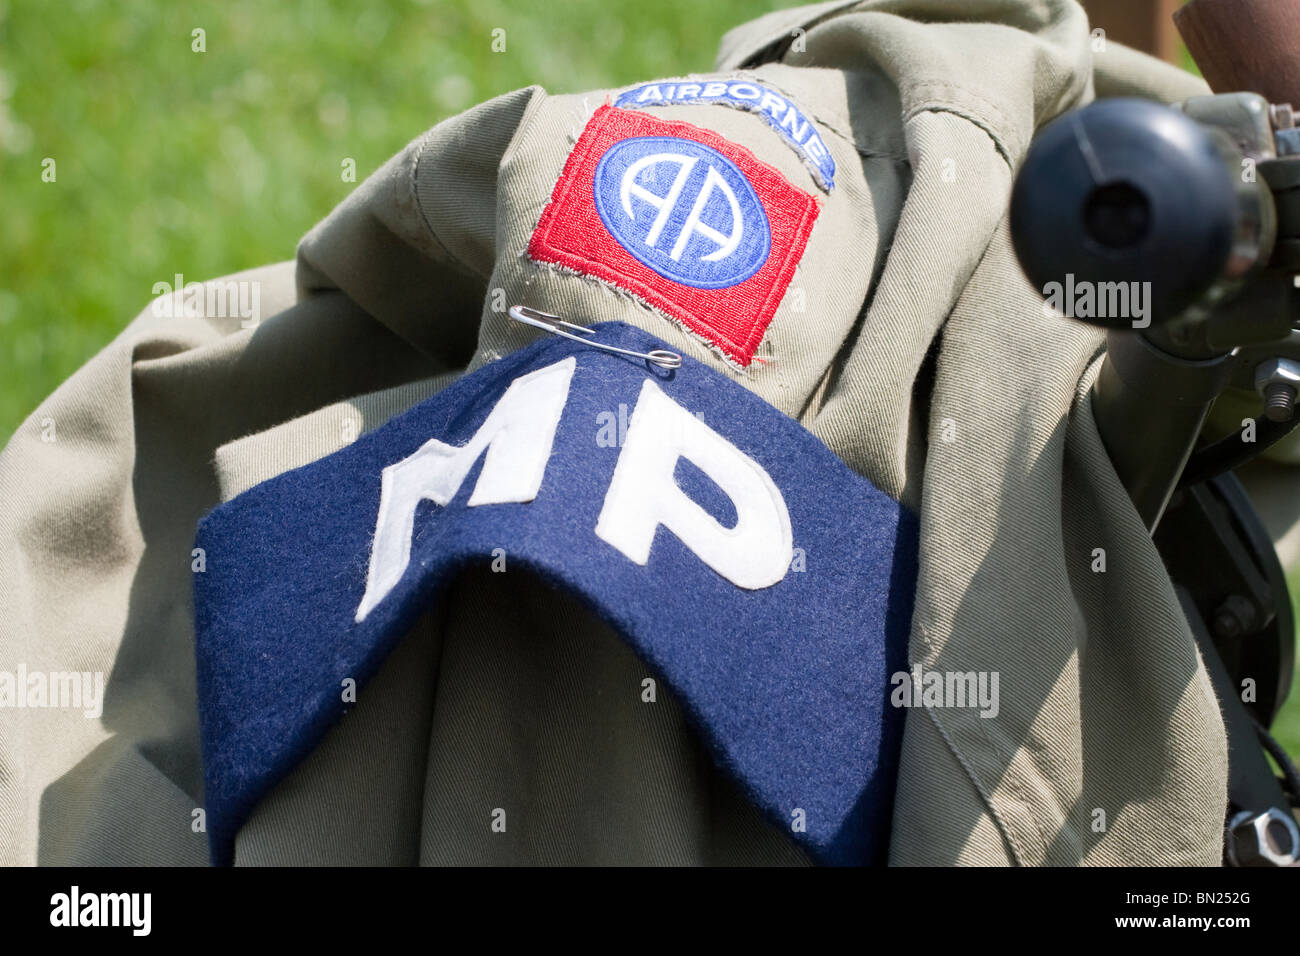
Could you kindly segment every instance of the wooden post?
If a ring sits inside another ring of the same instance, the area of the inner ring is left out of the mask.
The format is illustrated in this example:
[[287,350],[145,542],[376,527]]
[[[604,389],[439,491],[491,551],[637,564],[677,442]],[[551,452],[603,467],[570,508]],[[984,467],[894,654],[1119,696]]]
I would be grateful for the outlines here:
[[1249,91],[1259,93],[1273,103],[1288,102],[1300,107],[1300,0],[1193,0],[1174,14],[1174,21],[1204,77],[1215,92]]
[[1104,29],[1107,38],[1175,64],[1179,61],[1180,44],[1173,18],[1181,0],[1082,0],[1092,27]]

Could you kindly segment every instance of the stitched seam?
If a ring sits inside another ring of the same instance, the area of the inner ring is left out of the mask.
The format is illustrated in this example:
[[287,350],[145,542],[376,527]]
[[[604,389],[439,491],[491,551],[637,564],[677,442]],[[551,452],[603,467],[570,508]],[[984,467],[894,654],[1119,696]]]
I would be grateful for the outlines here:
[[[1041,848],[1044,852],[1049,844],[1034,805],[1029,799],[1014,765],[1013,756],[1005,751],[981,723],[982,718],[973,718],[978,733],[1005,764],[1007,769],[1002,779],[1006,781],[1015,794],[1017,801],[1024,807],[1040,843]],[[1035,862],[1041,865],[1041,859]]]
[[446,258],[452,263],[486,282],[490,279],[490,274],[481,272],[476,268],[453,253],[435,230],[421,201],[418,189],[418,173],[421,160],[433,131],[429,131],[421,140],[417,148],[408,178],[408,186],[413,202],[430,237]]
[[908,110],[904,116],[904,124],[922,113],[930,112],[937,113],[946,113],[957,116],[983,131],[991,140],[996,150],[1010,168],[1014,169],[1015,165],[1010,153],[1004,144],[997,128],[982,117],[956,104],[940,100],[933,100],[918,105]]
[[791,246],[777,274],[777,278],[763,302],[761,313],[771,312],[771,318],[760,327],[754,326],[744,348],[745,352],[753,356],[775,317],[775,313],[793,281],[798,267],[812,239],[811,231],[820,212],[820,207],[814,196],[814,202],[807,205],[795,231],[796,240]]
[[973,768],[968,762],[943,725],[934,709],[928,706],[923,708],[930,717],[941,737],[947,744],[951,752],[970,779],[977,792],[981,797],[994,820],[1010,847],[1013,859],[1018,866],[1024,866],[1025,862],[1010,827],[995,804],[990,793],[986,792]]
[[[931,707],[925,707],[954,757],[966,772],[988,808],[990,813],[1011,850],[1017,865],[1025,865],[1024,861],[1027,856],[1011,827],[996,807],[991,790],[986,790],[974,767],[944,727],[937,713]],[[916,627],[917,633],[927,652],[927,656],[933,657],[936,650],[923,623],[918,622]],[[995,753],[999,749],[994,747]],[[1030,809],[1031,820],[1033,815]]]

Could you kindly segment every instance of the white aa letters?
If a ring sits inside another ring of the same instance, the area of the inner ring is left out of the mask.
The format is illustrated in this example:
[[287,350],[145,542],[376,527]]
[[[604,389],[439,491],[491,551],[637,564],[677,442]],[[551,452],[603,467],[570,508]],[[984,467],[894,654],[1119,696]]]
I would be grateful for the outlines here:
[[[775,584],[784,578],[792,559],[792,529],[783,496],[762,467],[667,396],[651,379],[645,381],[594,532],[640,566],[647,563],[657,527],[662,524],[715,571],[743,589],[761,589]],[[691,461],[728,495],[736,509],[737,523],[732,529],[725,528],[679,488],[673,476],[678,461],[683,457]]]
[[[645,238],[646,245],[652,247],[656,245],[673,209],[692,170],[699,160],[695,158],[673,153],[656,153],[641,158],[629,166],[620,185],[620,200],[625,212],[630,219],[636,219],[631,199],[634,195],[644,201],[657,211],[657,216]],[[667,194],[661,197],[652,193],[637,182],[637,177],[643,169],[665,162],[678,163],[679,170]]]
[[[638,565],[646,566],[656,531],[662,524],[712,569],[739,587],[759,590],[783,580],[793,555],[791,523],[783,495],[760,465],[667,396],[652,380],[645,380],[594,533]],[[434,439],[382,472],[380,502],[365,594],[355,614],[359,623],[392,591],[408,567],[416,509],[426,499],[444,507],[452,500],[477,460],[486,453],[484,464],[466,506],[531,502],[539,493],[576,364],[573,357],[515,379],[470,441],[459,448]],[[678,462],[683,457],[699,468],[732,500],[738,518],[734,527],[726,528],[681,490],[673,476]]]
[[[648,155],[632,163],[624,174],[620,187],[620,202],[627,216],[632,220],[636,218],[631,199],[635,196],[644,201],[658,212],[644,240],[647,247],[656,247],[663,230],[676,206],[683,188],[699,159],[679,154],[666,152]],[[670,252],[670,259],[679,261],[690,239],[696,234],[703,235],[719,247],[715,251],[703,257],[703,261],[714,262],[726,258],[737,248],[744,234],[744,218],[735,193],[714,167],[710,166],[703,185]],[[678,171],[668,192],[662,197],[654,194],[637,182],[637,177],[645,168],[667,162],[678,164]],[[715,190],[721,192],[729,205],[731,217],[731,234],[725,235],[700,220]]]
[[[705,183],[694,204],[670,254],[674,261],[679,260],[691,236],[698,232],[717,244],[719,248],[712,253],[703,257],[703,261],[718,261],[727,257],[737,248],[743,235],[743,217],[735,194],[715,168],[709,167]],[[701,221],[701,217],[714,190],[720,190],[728,202],[731,214],[732,230],[730,236],[725,236]]]
[[471,468],[486,449],[486,458],[468,506],[532,501],[540,487],[576,363],[572,357],[514,380],[470,442],[458,448],[432,438],[411,456],[383,469],[380,504],[365,593],[355,615],[361,622],[401,579],[409,561],[414,518],[418,504],[426,498],[444,506],[452,500]]

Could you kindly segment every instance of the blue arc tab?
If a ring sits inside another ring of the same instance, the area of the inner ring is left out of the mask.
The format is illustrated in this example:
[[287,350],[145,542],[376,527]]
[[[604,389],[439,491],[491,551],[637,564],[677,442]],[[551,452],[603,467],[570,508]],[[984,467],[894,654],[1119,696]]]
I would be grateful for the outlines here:
[[[195,576],[198,691],[209,833],[214,863],[231,863],[236,834],[256,804],[316,746],[343,712],[339,689],[344,678],[369,679],[458,569],[489,564],[494,549],[506,547],[512,573],[535,573],[593,607],[671,688],[719,766],[736,779],[748,797],[824,864],[864,864],[884,861],[904,712],[890,705],[890,675],[905,670],[917,566],[916,516],[850,469],[809,431],[732,381],[688,357],[675,372],[554,337],[546,337],[474,372],[338,452],[260,484],[210,512],[200,523],[196,543],[207,550],[207,571]],[[595,325],[599,340],[638,352],[666,346],[647,332],[619,323]],[[615,446],[595,440],[599,421],[622,404],[632,410],[625,436]]]

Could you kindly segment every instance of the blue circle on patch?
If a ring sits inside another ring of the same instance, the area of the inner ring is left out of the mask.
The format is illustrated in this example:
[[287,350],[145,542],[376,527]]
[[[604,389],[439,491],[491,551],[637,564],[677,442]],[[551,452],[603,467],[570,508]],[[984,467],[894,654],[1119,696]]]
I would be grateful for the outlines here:
[[772,243],[767,215],[754,189],[738,167],[717,151],[693,140],[670,137],[636,137],[620,141],[608,149],[596,167],[593,184],[595,207],[608,231],[630,255],[663,277],[694,288],[711,289],[731,287],[753,276],[767,261]]

